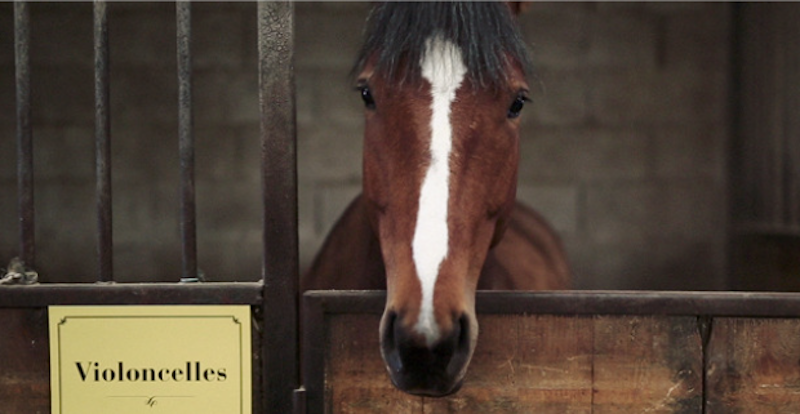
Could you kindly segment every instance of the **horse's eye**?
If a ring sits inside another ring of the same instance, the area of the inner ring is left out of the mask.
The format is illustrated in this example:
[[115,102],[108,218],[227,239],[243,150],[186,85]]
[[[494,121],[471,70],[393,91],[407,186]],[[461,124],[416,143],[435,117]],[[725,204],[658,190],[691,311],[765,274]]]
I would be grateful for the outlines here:
[[508,110],[507,118],[512,119],[519,117],[520,113],[522,110],[525,104],[529,100],[526,96],[522,95],[518,95],[512,103]]
[[360,92],[362,99],[366,108],[371,110],[375,108],[375,102],[370,90],[368,86],[362,85],[357,88]]

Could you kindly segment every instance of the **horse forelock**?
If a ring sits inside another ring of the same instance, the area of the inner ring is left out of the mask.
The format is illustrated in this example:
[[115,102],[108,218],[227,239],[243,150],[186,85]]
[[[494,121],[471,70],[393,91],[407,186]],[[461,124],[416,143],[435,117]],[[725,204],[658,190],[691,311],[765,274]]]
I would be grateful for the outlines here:
[[463,62],[467,69],[467,80],[482,87],[501,88],[507,81],[509,65],[517,65],[525,73],[530,71],[531,62],[526,46],[514,17],[507,6],[499,2],[384,2],[375,6],[369,16],[365,32],[365,40],[352,72],[356,76],[369,64],[374,73],[398,83],[418,81],[422,76],[420,62],[425,52],[427,39],[438,35],[456,45],[462,53]]

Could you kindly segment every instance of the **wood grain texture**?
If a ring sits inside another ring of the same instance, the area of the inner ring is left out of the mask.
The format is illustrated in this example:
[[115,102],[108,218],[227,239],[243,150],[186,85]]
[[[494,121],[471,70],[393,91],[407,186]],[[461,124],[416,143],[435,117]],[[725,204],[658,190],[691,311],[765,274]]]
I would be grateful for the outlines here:
[[655,413],[702,412],[702,343],[695,317],[585,316],[581,317],[528,315],[484,315],[479,318],[482,333],[462,390],[448,397],[438,399],[416,397],[404,394],[393,388],[380,358],[377,331],[379,320],[378,315],[335,315],[330,318],[329,341],[326,376],[326,411],[338,413],[398,412],[402,413],[587,413],[651,412]]
[[718,318],[713,321],[712,335],[709,341],[706,385],[708,394],[707,413],[781,413],[800,412],[800,322],[795,319]]
[[8,414],[50,413],[49,357],[47,313],[46,309],[32,309],[0,308],[0,412]]
[[593,370],[594,374],[594,388],[593,413],[618,413],[622,412],[651,413],[702,412],[702,342],[695,317],[602,317],[595,317],[595,341]]

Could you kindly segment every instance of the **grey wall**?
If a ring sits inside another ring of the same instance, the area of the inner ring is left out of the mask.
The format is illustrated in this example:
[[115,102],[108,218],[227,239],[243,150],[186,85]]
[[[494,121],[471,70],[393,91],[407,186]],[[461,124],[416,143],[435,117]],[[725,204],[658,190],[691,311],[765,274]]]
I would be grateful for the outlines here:
[[[532,49],[537,71],[531,78],[535,103],[525,109],[518,195],[551,220],[569,248],[579,288],[714,289],[726,287],[727,199],[727,158],[730,132],[728,112],[732,26],[729,4],[718,3],[533,3],[520,22]],[[179,274],[177,199],[177,116],[174,3],[110,3],[115,260],[117,280],[176,280]],[[193,6],[199,238],[200,266],[211,280],[254,280],[260,277],[259,149],[255,54],[255,5],[251,3],[198,3]],[[31,4],[38,264],[43,280],[94,280],[92,29],[90,4]],[[340,211],[360,188],[362,107],[347,78],[369,6],[365,3],[297,3],[296,8],[296,62],[301,260],[305,267]],[[16,254],[12,5],[3,2],[0,11],[0,63],[0,257],[4,261]]]

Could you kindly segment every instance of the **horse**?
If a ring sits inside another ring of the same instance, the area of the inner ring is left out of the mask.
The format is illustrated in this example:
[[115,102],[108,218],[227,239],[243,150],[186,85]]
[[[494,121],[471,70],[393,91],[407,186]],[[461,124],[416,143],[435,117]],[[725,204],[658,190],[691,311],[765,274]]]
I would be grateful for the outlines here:
[[381,354],[392,383],[400,390],[416,395],[442,397],[460,389],[477,341],[478,325],[475,313],[476,289],[513,290],[542,290],[570,288],[570,269],[559,237],[538,213],[516,201],[520,114],[530,95],[526,77],[531,62],[516,21],[516,7],[503,3],[453,2],[433,3],[401,2],[376,4],[368,17],[365,39],[354,68],[355,88],[364,103],[363,189],[339,218],[301,281],[301,290],[386,290],[386,302],[379,329]]

